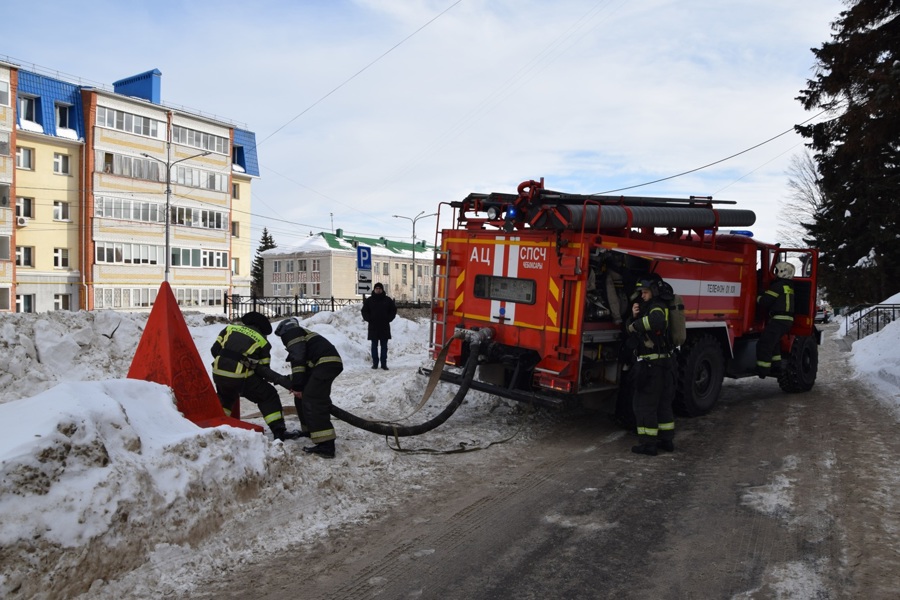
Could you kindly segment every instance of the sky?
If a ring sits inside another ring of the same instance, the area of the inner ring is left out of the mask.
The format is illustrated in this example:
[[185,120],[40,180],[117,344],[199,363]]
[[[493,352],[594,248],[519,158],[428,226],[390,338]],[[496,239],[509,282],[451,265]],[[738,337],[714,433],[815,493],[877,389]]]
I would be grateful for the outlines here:
[[[411,219],[474,192],[513,192],[521,181],[544,178],[548,189],[587,194],[619,190],[696,169],[746,150],[787,131],[775,140],[705,170],[620,193],[671,197],[712,196],[757,212],[754,234],[765,241],[778,242],[778,208],[788,196],[787,173],[791,157],[803,150],[803,140],[790,129],[812,117],[795,99],[813,74],[812,49],[831,39],[830,25],[844,8],[840,0],[688,0],[555,0],[412,0],[262,1],[126,2],[99,0],[72,11],[70,3],[48,0],[20,11],[0,42],[0,59],[105,84],[154,68],[162,72],[162,101],[234,120],[256,133],[262,178],[253,184],[253,236],[257,243],[265,226],[278,244],[293,244],[298,236],[341,228],[348,233],[412,240]],[[416,226],[416,239],[433,240],[438,218],[424,216]],[[440,226],[451,222],[444,206]]]
[[[5,314],[0,321],[0,477],[0,598],[67,598],[97,599],[187,597],[203,582],[241,564],[269,558],[294,545],[311,543],[348,524],[359,525],[398,501],[416,494],[425,481],[451,468],[494,469],[506,454],[533,447],[549,423],[545,413],[531,413],[520,403],[470,391],[459,409],[441,426],[424,435],[401,440],[404,449],[483,448],[498,440],[512,439],[487,451],[448,455],[404,454],[388,449],[385,438],[336,421],[338,458],[329,460],[303,455],[303,441],[276,442],[266,435],[227,426],[203,430],[182,417],[167,386],[125,378],[147,318],[146,313],[80,312]],[[366,331],[356,306],[337,312],[321,312],[300,323],[335,343],[346,369],[335,381],[332,396],[336,405],[363,418],[419,424],[437,415],[454,397],[456,388],[442,382],[420,412],[413,415],[426,383],[417,368],[427,366],[429,322],[397,318],[392,325],[388,372],[371,369]],[[851,376],[871,387],[871,398],[892,408],[900,422],[899,320],[854,343],[850,352]],[[190,312],[185,321],[210,377],[210,347],[223,326]],[[790,503],[790,485],[749,487],[745,502],[765,514]],[[851,315],[824,329],[825,344],[844,335]],[[272,367],[286,373],[284,347],[273,334]],[[262,425],[255,406],[243,401],[242,417]],[[628,448],[624,429],[604,439]],[[783,573],[785,587],[804,585],[803,580]],[[726,380],[725,387],[747,385],[749,380]],[[900,293],[884,303],[900,304]],[[290,406],[286,390],[281,401]]]

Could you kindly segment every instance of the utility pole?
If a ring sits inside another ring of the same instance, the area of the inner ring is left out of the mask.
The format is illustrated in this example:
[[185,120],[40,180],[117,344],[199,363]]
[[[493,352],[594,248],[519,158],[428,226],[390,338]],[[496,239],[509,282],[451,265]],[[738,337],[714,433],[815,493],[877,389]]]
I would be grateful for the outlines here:
[[412,262],[413,302],[418,303],[417,293],[416,270],[416,236],[415,232],[416,222],[420,219],[438,215],[437,213],[425,214],[425,211],[422,211],[414,217],[410,217],[399,215],[391,215],[395,218],[405,219],[411,221],[412,225]]

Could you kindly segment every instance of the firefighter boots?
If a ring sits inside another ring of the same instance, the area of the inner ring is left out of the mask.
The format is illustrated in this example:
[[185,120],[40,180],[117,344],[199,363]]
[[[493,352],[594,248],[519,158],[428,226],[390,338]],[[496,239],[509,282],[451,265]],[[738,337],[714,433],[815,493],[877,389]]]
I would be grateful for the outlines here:
[[324,458],[335,458],[335,443],[333,439],[310,446],[303,447],[305,453],[318,455]]
[[656,443],[644,443],[632,447],[631,450],[634,453],[639,454],[643,454],[651,456],[655,456],[658,454],[657,447]]
[[674,442],[671,440],[658,440],[656,444],[658,449],[667,452],[674,452]]
[[[287,430],[285,425],[283,422],[271,424],[271,429],[275,440],[285,441],[288,440],[297,439],[304,436],[303,432],[296,430]],[[305,437],[309,437],[307,433]]]

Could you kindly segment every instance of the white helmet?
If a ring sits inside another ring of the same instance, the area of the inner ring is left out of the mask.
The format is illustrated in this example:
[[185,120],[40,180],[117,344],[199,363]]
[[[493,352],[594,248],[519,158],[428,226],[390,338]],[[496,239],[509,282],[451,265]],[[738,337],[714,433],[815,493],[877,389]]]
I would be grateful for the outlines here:
[[784,279],[790,279],[794,277],[795,271],[795,267],[791,264],[787,262],[780,262],[775,264],[775,273],[777,277]]

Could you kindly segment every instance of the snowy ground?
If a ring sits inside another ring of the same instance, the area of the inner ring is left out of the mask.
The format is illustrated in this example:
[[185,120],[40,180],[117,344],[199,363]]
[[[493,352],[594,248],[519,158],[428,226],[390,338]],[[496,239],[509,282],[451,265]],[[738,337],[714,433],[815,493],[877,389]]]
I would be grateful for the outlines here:
[[[496,451],[440,456],[394,452],[384,438],[338,422],[338,458],[332,461],[303,455],[298,442],[273,442],[270,436],[227,427],[201,430],[176,411],[170,389],[153,383],[125,379],[147,315],[103,311],[95,312],[0,315],[0,466],[0,598],[47,598],[66,597],[105,598],[189,596],[195,581],[235,567],[248,557],[306,543],[336,527],[363,521],[384,505],[416,492],[450,460],[476,468]],[[365,418],[394,420],[410,413],[420,400],[426,380],[415,371],[427,361],[428,323],[399,319],[394,322],[389,371],[371,370],[364,325],[355,307],[336,313],[319,313],[303,323],[334,342],[344,358],[346,369],[335,383],[335,404]],[[443,426],[424,436],[400,440],[405,447],[448,449],[483,446],[518,432],[516,444],[538,434],[541,419],[526,415],[521,405],[470,392],[461,408]],[[853,361],[860,377],[872,383],[885,403],[900,408],[900,322],[853,344]],[[195,314],[185,316],[200,354],[208,364],[210,346],[224,324]],[[439,412],[452,399],[456,389],[441,384],[426,407],[408,421],[417,424]],[[285,352],[273,335],[273,366],[283,372]],[[256,413],[255,405],[244,403],[243,414]],[[283,391],[284,406],[292,405]]]

